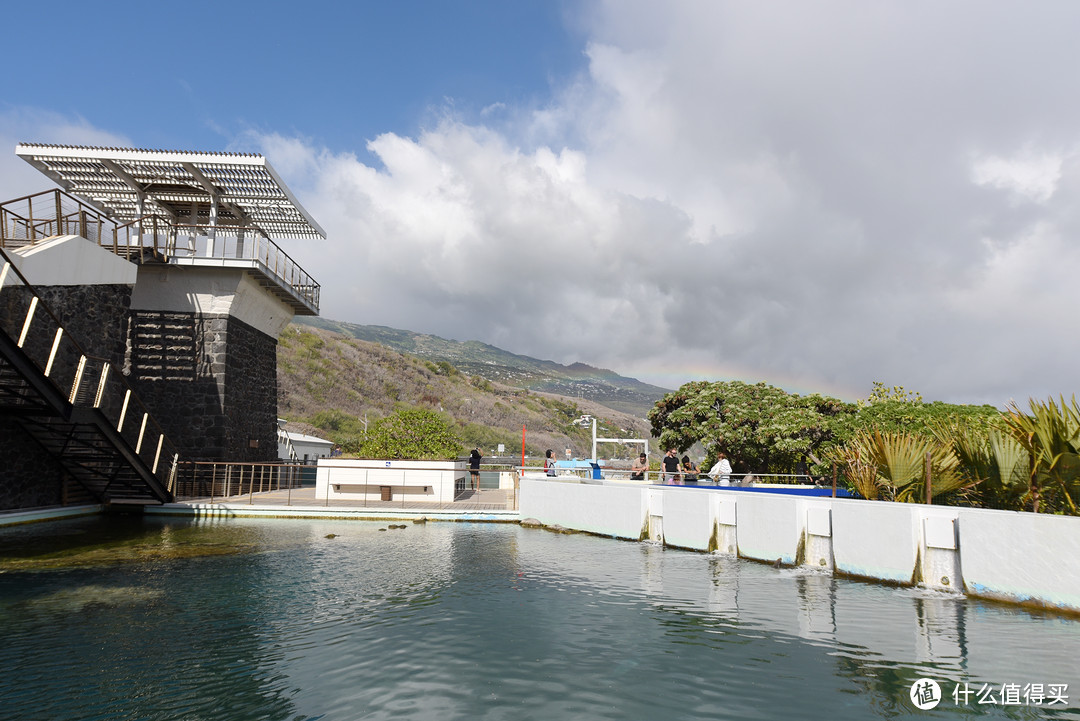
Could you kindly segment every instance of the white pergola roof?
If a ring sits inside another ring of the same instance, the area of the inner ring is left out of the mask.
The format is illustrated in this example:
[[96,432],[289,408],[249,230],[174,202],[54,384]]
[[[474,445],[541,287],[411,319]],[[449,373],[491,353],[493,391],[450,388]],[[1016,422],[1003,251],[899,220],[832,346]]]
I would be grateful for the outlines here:
[[325,238],[325,232],[296,199],[263,156],[256,154],[174,151],[20,143],[16,153],[70,193],[88,200],[121,223],[133,221],[142,215],[159,215],[177,224],[257,227],[269,238]]

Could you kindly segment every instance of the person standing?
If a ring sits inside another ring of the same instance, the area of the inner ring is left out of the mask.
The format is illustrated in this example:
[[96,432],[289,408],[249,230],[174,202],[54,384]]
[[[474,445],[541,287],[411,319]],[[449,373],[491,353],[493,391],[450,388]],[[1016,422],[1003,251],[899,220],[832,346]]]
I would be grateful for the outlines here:
[[680,463],[674,448],[669,448],[662,462],[664,474],[664,484],[680,485],[679,469]]
[[470,465],[470,472],[472,484],[475,490],[479,492],[479,471],[482,455],[478,449],[474,448],[471,453],[469,461]]
[[732,468],[730,463],[723,452],[719,452],[717,456],[718,460],[710,470],[709,475],[713,477],[719,486],[729,486]]
[[544,465],[545,474],[550,477],[556,476],[554,452],[550,449],[548,449],[545,456]]
[[698,479],[698,473],[699,469],[689,457],[688,455],[684,455],[681,460],[681,469],[683,474],[683,478],[686,483],[696,483]]

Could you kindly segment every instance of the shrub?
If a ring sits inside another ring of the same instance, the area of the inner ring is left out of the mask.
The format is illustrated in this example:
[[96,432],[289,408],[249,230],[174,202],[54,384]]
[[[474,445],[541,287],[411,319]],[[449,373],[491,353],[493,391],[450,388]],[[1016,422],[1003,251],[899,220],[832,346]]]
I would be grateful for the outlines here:
[[407,408],[397,410],[393,413],[374,422],[359,450],[359,456],[369,458],[432,460],[442,460],[455,457],[461,454],[463,447],[450,422],[440,414],[427,409]]

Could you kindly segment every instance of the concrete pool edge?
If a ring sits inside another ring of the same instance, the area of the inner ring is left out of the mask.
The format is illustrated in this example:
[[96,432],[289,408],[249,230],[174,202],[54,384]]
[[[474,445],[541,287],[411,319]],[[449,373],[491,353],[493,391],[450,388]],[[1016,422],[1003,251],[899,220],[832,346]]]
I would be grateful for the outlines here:
[[1080,518],[971,508],[768,494],[745,494],[714,487],[701,488],[558,482],[527,473],[521,482],[520,516],[543,524],[627,540],[648,540],[679,549],[726,553],[749,560],[813,569],[847,577],[954,592],[1026,607],[1075,614],[1080,613]]
[[339,507],[260,505],[251,505],[244,503],[175,503],[145,507],[144,512],[148,515],[188,516],[202,518],[308,518],[368,521],[426,520],[433,521],[472,521],[518,523],[521,515],[515,510],[466,510],[458,511],[416,508],[412,509],[359,508]]

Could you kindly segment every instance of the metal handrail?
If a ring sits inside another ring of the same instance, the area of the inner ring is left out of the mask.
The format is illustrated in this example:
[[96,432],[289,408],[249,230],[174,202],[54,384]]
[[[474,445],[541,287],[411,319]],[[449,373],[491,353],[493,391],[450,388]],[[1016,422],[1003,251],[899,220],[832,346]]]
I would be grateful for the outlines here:
[[36,243],[61,235],[79,235],[128,260],[139,260],[147,250],[164,260],[174,257],[195,259],[246,260],[257,264],[267,276],[275,279],[298,299],[315,309],[319,307],[321,286],[257,226],[183,224],[159,215],[149,214],[121,224],[100,210],[59,189],[51,189],[0,203],[0,248]]
[[216,500],[247,495],[250,505],[253,494],[301,487],[303,469],[314,467],[302,463],[262,462],[191,461],[179,463],[175,494],[176,499],[209,498],[212,504]]
[[93,408],[101,413],[167,491],[171,492],[180,455],[120,373],[116,372],[108,360],[87,354],[71,336],[65,333],[59,318],[43,303],[36,289],[12,262],[6,251],[0,249],[3,265],[0,271],[0,287],[14,286],[25,289],[26,310],[20,322],[14,309],[19,305],[15,295],[7,302],[10,315],[0,318],[0,323],[9,322],[10,326],[1,328],[11,337],[18,339],[17,345],[55,389],[74,407]]
[[115,227],[116,222],[100,210],[59,189],[53,189],[32,194],[0,203],[0,249],[15,244],[33,244],[49,238],[68,234],[81,236],[99,243],[107,236],[105,224]]
[[156,215],[148,215],[116,226],[113,232],[113,252],[130,259],[149,249],[165,259],[176,258],[207,260],[242,260],[257,263],[265,272],[315,308],[319,305],[321,287],[312,277],[257,226],[186,224],[173,222]]
[[[802,474],[780,474],[730,473],[726,475],[731,486],[750,485],[815,485],[814,479],[810,476]],[[589,480],[593,478],[594,468],[557,468],[555,478],[576,478]],[[600,467],[602,480],[629,480],[633,470],[626,468]],[[649,470],[644,473],[643,483],[664,484],[672,474],[656,470]],[[702,485],[719,485],[719,474],[712,476],[706,471],[698,471],[696,480],[688,483]],[[520,472],[544,475],[544,468],[535,466],[517,467]],[[685,473],[673,474],[679,477],[680,482],[684,482]]]

